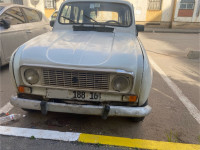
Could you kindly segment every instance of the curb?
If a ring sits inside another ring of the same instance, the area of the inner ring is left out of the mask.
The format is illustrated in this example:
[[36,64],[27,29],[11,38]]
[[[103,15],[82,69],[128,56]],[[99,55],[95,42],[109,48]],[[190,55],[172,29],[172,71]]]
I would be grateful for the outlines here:
[[71,142],[78,142],[90,144],[99,144],[113,146],[125,147],[134,148],[148,149],[167,150],[198,150],[200,149],[200,145],[192,144],[187,144],[177,143],[158,141],[148,140],[138,139],[134,139],[118,137],[106,136],[100,135],[86,134],[82,133],[66,132],[52,131],[48,130],[34,129],[22,128],[12,127],[0,126],[0,135],[15,136],[21,137],[34,138],[50,140],[55,140]]
[[144,32],[153,32],[157,33],[155,32],[160,33],[193,33],[197,34],[200,33],[200,29],[176,29],[162,28],[145,28]]
[[199,59],[200,57],[200,51],[189,51],[187,55],[187,58],[190,59]]

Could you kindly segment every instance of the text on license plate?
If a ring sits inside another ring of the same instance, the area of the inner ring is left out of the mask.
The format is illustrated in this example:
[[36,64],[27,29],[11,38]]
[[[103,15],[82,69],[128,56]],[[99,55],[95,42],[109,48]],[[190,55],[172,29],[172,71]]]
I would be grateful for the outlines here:
[[88,99],[95,100],[100,100],[101,98],[101,93],[91,92],[77,91],[73,91],[73,98],[76,99],[86,99],[90,100]]

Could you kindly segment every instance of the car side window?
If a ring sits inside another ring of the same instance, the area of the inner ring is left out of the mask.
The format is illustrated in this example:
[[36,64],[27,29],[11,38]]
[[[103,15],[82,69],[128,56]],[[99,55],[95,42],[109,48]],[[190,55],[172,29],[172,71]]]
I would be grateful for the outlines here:
[[29,22],[37,22],[41,21],[41,17],[40,16],[37,12],[36,10],[26,8],[22,8]]
[[22,24],[26,22],[23,14],[19,8],[18,7],[15,7],[11,8],[5,11],[0,17],[0,19],[9,20],[11,25]]

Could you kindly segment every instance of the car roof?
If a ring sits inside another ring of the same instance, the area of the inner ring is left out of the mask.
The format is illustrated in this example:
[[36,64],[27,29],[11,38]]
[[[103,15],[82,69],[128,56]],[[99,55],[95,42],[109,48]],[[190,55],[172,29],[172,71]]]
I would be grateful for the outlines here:
[[4,6],[5,7],[13,4],[9,3],[0,3],[0,6]]
[[16,4],[8,3],[0,3],[0,7],[1,6],[5,7],[5,9],[16,6],[17,7],[22,7],[31,9],[36,10],[40,12],[42,12],[40,10],[30,7],[23,5]]
[[132,0],[67,0],[64,2],[92,2],[90,1],[97,2],[110,2],[121,3],[132,4]]
[[67,2],[71,1],[69,2],[74,1],[93,1],[106,2],[114,1],[119,2],[131,2],[133,0],[66,0],[66,2]]

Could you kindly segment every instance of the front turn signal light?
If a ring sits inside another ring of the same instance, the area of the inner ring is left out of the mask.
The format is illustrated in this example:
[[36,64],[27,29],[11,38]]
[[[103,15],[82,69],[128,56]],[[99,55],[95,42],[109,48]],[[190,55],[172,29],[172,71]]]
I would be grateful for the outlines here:
[[126,95],[124,96],[123,97],[123,101],[125,101],[128,102],[126,101],[132,102],[136,102],[137,100],[137,96],[133,95]]
[[19,86],[18,88],[18,92],[21,93],[31,93],[31,88],[22,86]]
[[135,96],[129,96],[129,102],[136,102],[137,100],[137,96],[133,95]]

